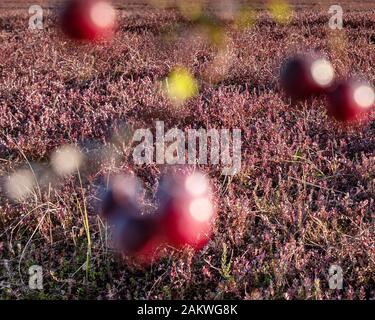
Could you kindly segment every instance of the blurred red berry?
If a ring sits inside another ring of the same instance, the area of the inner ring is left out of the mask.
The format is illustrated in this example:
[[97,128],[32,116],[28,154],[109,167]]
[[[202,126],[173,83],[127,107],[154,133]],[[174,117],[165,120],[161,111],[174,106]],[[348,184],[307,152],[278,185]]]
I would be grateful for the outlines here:
[[111,38],[114,32],[116,16],[116,12],[111,3],[105,0],[69,0],[63,11],[61,19],[62,28],[66,35],[74,39],[91,41],[104,40]]
[[181,248],[187,245],[197,249],[203,248],[209,240],[212,232],[212,226],[214,215],[214,207],[210,195],[210,187],[207,179],[202,173],[194,173],[189,175],[177,175],[166,177],[160,186],[158,195],[161,201],[160,213],[161,229],[169,243],[176,248]]
[[[111,220],[116,219],[116,215],[125,215],[127,216],[137,214],[139,210],[137,203],[137,194],[141,188],[140,182],[134,177],[130,176],[124,176],[120,175],[112,178],[110,182],[110,189],[106,192],[102,198],[101,211],[101,215],[106,219]],[[122,210],[118,210],[119,207]]]
[[293,98],[304,99],[314,95],[325,93],[327,89],[332,86],[334,79],[334,70],[332,65],[326,58],[318,57],[308,54],[296,56],[290,59],[282,66],[280,78],[282,86],[288,95],[289,95]]
[[338,83],[328,94],[328,114],[336,119],[335,120],[348,122],[356,120],[364,120],[374,106],[375,104],[375,92],[373,87],[369,84],[354,80],[346,80]]
[[124,255],[132,257],[136,261],[142,263],[148,263],[159,256],[158,253],[163,244],[160,235],[159,219],[154,215],[142,215],[141,210],[137,202],[138,191],[141,189],[140,183],[135,177],[118,175],[110,180],[110,187],[103,197],[101,208],[101,215],[107,220],[113,231],[115,245]]
[[163,245],[163,241],[159,235],[159,228],[158,221],[155,216],[147,215],[139,215],[138,216],[134,215],[126,216],[122,215],[118,215],[118,219],[115,226],[115,240],[119,248],[123,254],[133,257],[137,262],[144,263],[148,263],[159,257],[159,252]]

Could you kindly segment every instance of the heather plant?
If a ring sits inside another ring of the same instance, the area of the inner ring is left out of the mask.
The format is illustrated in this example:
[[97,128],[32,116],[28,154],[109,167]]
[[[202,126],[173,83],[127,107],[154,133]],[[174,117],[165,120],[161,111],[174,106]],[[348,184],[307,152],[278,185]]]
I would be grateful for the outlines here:
[[[63,37],[58,29],[56,10],[49,6],[44,10],[43,29],[32,33],[28,28],[29,15],[27,10],[0,9],[0,298],[129,299],[345,299],[367,299],[375,297],[375,174],[374,111],[369,122],[357,127],[344,127],[327,116],[324,98],[313,98],[293,104],[281,89],[278,80],[279,68],[288,56],[311,49],[318,50],[330,59],[338,76],[364,75],[371,85],[375,85],[374,62],[373,7],[343,1],[344,13],[343,30],[329,29],[329,7],[311,6],[308,0],[303,5],[286,6],[287,19],[278,13],[282,23],[274,19],[265,6],[257,5],[255,22],[240,28],[232,20],[220,22],[221,46],[216,44],[189,19],[174,8],[164,9],[138,4],[131,5],[118,2],[118,29],[112,41],[93,45],[75,43]],[[155,209],[154,194],[165,165],[135,165],[132,155],[131,133],[140,128],[155,128],[155,121],[164,121],[166,131],[176,127],[182,130],[236,128],[242,131],[241,171],[233,176],[222,176],[220,165],[198,165],[211,179],[218,212],[211,241],[199,253],[187,248],[173,251],[148,267],[139,267],[128,257],[121,257],[112,246],[108,226],[97,213],[100,190],[106,187],[111,176],[131,171],[142,180],[146,195],[142,201],[144,215]],[[188,78],[198,81],[193,94],[184,97],[182,106],[173,102],[160,85],[180,65],[189,70]],[[29,268],[34,265],[43,267],[43,291],[28,288]],[[330,289],[329,274],[332,265],[341,266],[343,275],[343,290]],[[58,150],[80,156],[65,166]],[[23,188],[10,188],[9,181],[20,181]]]

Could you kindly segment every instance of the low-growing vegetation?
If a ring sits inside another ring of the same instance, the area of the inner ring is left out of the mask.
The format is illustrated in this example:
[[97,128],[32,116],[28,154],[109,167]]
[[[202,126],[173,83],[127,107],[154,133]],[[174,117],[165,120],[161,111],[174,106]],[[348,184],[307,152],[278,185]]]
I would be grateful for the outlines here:
[[[194,32],[194,25],[174,9],[163,10],[141,5],[120,5],[118,30],[112,42],[92,45],[75,43],[62,36],[58,28],[56,12],[53,8],[46,10],[43,30],[33,32],[27,29],[29,16],[27,10],[6,8],[0,11],[0,175],[2,179],[0,197],[0,298],[5,299],[33,298],[44,299],[362,299],[375,298],[375,121],[352,128],[343,127],[327,116],[323,97],[293,104],[283,93],[278,82],[280,64],[292,53],[317,49],[331,59],[338,76],[359,75],[375,85],[375,60],[374,7],[352,5],[345,13],[343,30],[331,30],[328,26],[328,6],[305,1],[303,5],[295,5],[292,20],[285,24],[276,23],[263,6],[256,6],[256,23],[239,27],[229,21],[224,24],[223,42],[208,41],[202,34]],[[164,121],[167,128],[238,128],[242,130],[242,166],[240,174],[224,177],[219,166],[199,166],[211,178],[215,192],[218,214],[212,239],[204,249],[196,253],[189,249],[178,252],[172,251],[167,256],[148,267],[137,266],[111,249],[107,226],[98,215],[98,191],[110,174],[132,171],[143,180],[146,191],[144,203],[145,213],[154,206],[154,192],[163,167],[156,165],[138,166],[133,164],[132,147],[124,128],[155,128],[155,121]],[[162,81],[178,66],[186,68],[199,84],[199,93],[181,105],[173,104],[162,89]],[[51,156],[56,149],[67,144],[74,144],[84,152],[87,160],[77,173],[64,177],[51,177]],[[9,198],[6,186],[7,176],[16,170],[32,167],[38,183],[27,199],[16,201]],[[44,289],[33,291],[28,288],[28,267],[39,264],[44,270]],[[344,273],[344,290],[329,290],[328,271],[332,264],[341,266]]]

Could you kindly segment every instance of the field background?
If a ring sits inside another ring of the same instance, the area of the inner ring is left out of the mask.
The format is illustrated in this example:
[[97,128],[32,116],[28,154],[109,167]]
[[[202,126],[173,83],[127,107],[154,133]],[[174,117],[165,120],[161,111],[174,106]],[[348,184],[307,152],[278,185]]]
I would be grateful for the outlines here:
[[[205,82],[203,74],[214,64],[219,50],[202,39],[190,37],[190,24],[175,10],[163,10],[119,0],[119,27],[113,42],[106,45],[75,45],[59,33],[54,1],[1,1],[0,7],[0,175],[5,177],[14,170],[32,165],[38,175],[40,186],[29,199],[16,203],[8,199],[4,188],[0,190],[0,297],[4,299],[26,298],[57,299],[185,299],[277,299],[356,299],[375,298],[375,121],[358,128],[346,129],[326,117],[324,99],[313,99],[293,106],[280,90],[277,79],[279,68],[285,58],[296,51],[318,49],[330,57],[339,76],[362,75],[375,85],[375,4],[371,1],[339,1],[345,10],[343,31],[331,31],[328,26],[328,2],[306,1],[293,3],[293,20],[287,25],[278,24],[267,14],[265,6],[257,2],[257,23],[241,31],[226,24],[226,57],[217,67],[223,77],[215,84]],[[144,200],[145,211],[153,207],[153,196],[162,168],[157,166],[133,167],[129,146],[121,131],[125,124],[154,128],[156,120],[164,120],[168,127],[189,128],[237,127],[243,129],[242,172],[231,179],[223,177],[218,167],[201,167],[212,178],[219,212],[213,239],[204,250],[196,254],[188,250],[172,253],[149,268],[139,268],[128,259],[122,260],[108,245],[108,230],[96,213],[96,189],[109,174],[131,169],[144,180],[150,200]],[[58,147],[68,143],[76,143],[90,155],[90,162],[81,173],[81,181],[75,174],[58,184],[45,183],[50,153]],[[176,64],[186,66],[200,82],[200,93],[181,108],[172,105],[156,86]],[[28,3],[48,4],[43,31],[32,33],[28,29]],[[44,291],[28,290],[28,267],[35,264],[44,267]],[[327,272],[332,264],[340,265],[344,272],[344,290],[338,291],[328,289]]]
[[[350,6],[352,10],[358,8],[356,9],[367,8],[374,8],[374,4],[372,0],[352,1],[354,0],[342,0],[338,2],[333,0],[323,1],[325,0],[292,0],[287,2],[295,6],[295,8],[299,9],[307,7],[322,6],[328,6],[338,4],[345,6]],[[59,6],[65,2],[65,0],[3,0],[0,5],[0,8],[27,8],[31,5],[36,4],[41,4],[45,7],[52,7]],[[129,7],[145,6],[149,5],[150,1],[146,0],[114,0],[113,2],[116,6],[122,8]],[[246,3],[251,3],[255,5],[260,7],[264,5],[268,1],[264,0],[241,0],[237,2]],[[211,4],[218,0],[205,0],[201,2]]]

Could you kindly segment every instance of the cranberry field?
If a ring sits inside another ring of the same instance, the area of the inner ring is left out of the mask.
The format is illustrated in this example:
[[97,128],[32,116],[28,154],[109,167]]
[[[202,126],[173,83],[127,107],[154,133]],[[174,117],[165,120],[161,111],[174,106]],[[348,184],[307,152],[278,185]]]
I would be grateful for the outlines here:
[[[341,30],[329,28],[330,3],[323,1],[292,1],[287,18],[273,16],[271,7],[257,0],[240,19],[217,15],[215,6],[207,4],[209,14],[219,16],[217,29],[203,32],[175,6],[165,8],[144,3],[115,1],[118,21],[113,40],[97,43],[78,43],[65,37],[59,29],[58,14],[62,1],[4,1],[0,5],[0,299],[7,299],[375,299],[375,111],[368,122],[346,126],[327,116],[325,97],[315,97],[302,101],[291,101],[279,86],[280,68],[285,59],[295,53],[316,50],[328,57],[333,64],[337,77],[360,76],[375,86],[375,5],[370,1],[342,1],[344,24]],[[155,194],[160,175],[169,166],[156,164],[138,165],[133,162],[131,132],[137,128],[148,128],[154,132],[156,121],[164,121],[166,129],[177,128],[184,130],[195,128],[242,129],[241,170],[234,176],[224,176],[220,165],[202,165],[198,166],[211,180],[217,213],[211,239],[203,249],[195,252],[190,248],[171,250],[148,265],[140,265],[116,252],[111,245],[109,228],[98,212],[101,188],[113,173],[131,172],[142,180],[145,191],[140,201],[145,216],[155,208]],[[186,68],[199,88],[180,104],[173,103],[161,85],[175,67]],[[53,171],[57,163],[55,150],[67,145],[79,151],[83,160],[78,171],[60,176]],[[29,30],[29,5],[38,3],[44,8],[43,29]],[[29,266],[41,266],[43,270],[43,290],[30,290],[29,285]],[[334,264],[343,270],[343,290],[330,289],[329,270]]]

